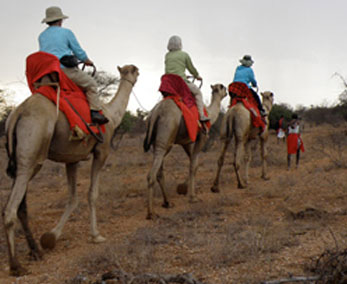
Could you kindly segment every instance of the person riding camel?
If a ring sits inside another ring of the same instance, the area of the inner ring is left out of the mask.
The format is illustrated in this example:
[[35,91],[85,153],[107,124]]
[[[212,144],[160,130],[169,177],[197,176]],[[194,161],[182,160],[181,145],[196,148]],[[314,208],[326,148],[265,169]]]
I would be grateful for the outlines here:
[[[241,64],[236,68],[234,76],[233,82],[241,82],[246,84],[249,88],[254,98],[257,103],[259,111],[262,116],[266,116],[267,114],[262,105],[262,103],[257,93],[258,91],[258,85],[256,80],[255,77],[253,69],[250,67],[253,65],[254,61],[253,61],[251,56],[245,54],[243,58],[239,60]],[[253,88],[252,87],[256,88],[256,92]]]
[[101,104],[99,99],[99,95],[97,91],[97,84],[93,77],[88,74],[77,67],[79,60],[88,66],[94,66],[93,62],[88,57],[85,51],[81,47],[74,34],[71,30],[62,27],[62,22],[69,17],[64,15],[59,7],[52,6],[46,9],[46,16],[41,23],[45,23],[49,26],[39,35],[39,47],[40,51],[46,52],[57,56],[60,61],[63,72],[77,85],[85,92],[90,108],[92,122],[96,123],[100,125],[107,123],[109,120],[104,115],[99,112],[101,109]]
[[191,92],[194,95],[200,119],[201,122],[206,122],[210,120],[204,113],[204,108],[201,90],[193,83],[189,81],[185,73],[186,68],[194,77],[194,78],[200,81],[202,80],[197,70],[194,66],[190,57],[189,54],[182,50],[182,41],[180,37],[175,35],[170,37],[167,47],[168,51],[165,56],[165,74],[174,74],[178,75],[185,81]]

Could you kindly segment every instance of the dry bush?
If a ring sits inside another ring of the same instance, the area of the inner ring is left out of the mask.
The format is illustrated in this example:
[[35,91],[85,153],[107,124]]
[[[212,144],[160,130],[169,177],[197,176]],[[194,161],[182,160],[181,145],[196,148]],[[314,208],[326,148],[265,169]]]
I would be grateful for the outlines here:
[[296,240],[292,235],[288,224],[272,225],[270,219],[262,216],[258,217],[251,216],[229,225],[225,230],[218,242],[216,242],[214,249],[211,249],[211,256],[216,266],[227,266],[235,264],[257,260],[261,255],[276,253],[282,250],[283,248],[293,246],[297,244]]
[[342,131],[340,129],[330,133],[325,136],[317,138],[313,147],[313,149],[323,154],[328,157],[331,164],[324,169],[327,171],[334,169],[339,168],[347,169],[347,153],[345,150],[347,146],[347,130]]

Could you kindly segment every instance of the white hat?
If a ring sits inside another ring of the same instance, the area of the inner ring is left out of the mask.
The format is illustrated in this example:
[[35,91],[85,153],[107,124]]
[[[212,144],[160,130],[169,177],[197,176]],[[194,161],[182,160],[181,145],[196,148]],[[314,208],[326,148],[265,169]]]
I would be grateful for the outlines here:
[[62,13],[62,11],[59,7],[53,6],[46,9],[46,16],[42,21],[42,23],[48,23],[63,19],[67,19],[69,17]]

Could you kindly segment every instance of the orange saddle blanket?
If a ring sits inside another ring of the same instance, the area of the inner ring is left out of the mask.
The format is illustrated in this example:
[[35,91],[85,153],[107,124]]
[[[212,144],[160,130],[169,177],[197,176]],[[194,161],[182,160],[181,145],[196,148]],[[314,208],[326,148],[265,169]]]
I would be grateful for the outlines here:
[[[71,131],[74,133],[81,133],[81,131],[87,135],[90,133],[83,120],[90,125],[91,119],[89,104],[85,95],[81,89],[73,82],[69,79],[61,69],[59,59],[53,55],[42,51],[36,52],[28,56],[26,60],[26,76],[29,87],[32,93],[39,93],[47,97],[57,105],[57,92],[55,88],[51,86],[40,86],[36,87],[34,83],[40,80],[44,76],[52,73],[56,73],[59,79],[60,91],[59,108],[66,116],[69,122]],[[95,126],[89,126],[94,133],[99,133],[99,129]],[[105,132],[105,125],[100,126],[102,132]],[[78,115],[73,109],[77,110]]]
[[[195,142],[197,135],[199,131],[199,117],[198,110],[196,104],[195,99],[187,85],[181,77],[177,75],[173,74],[166,74],[161,77],[161,84],[159,90],[164,96],[164,100],[168,99],[172,99],[181,110],[185,123],[189,137],[193,143]],[[210,129],[211,125],[208,121],[206,125]],[[204,109],[205,114],[207,114],[206,109]]]
[[234,105],[239,102],[242,102],[246,109],[247,109],[251,112],[252,125],[257,128],[261,127],[264,130],[266,126],[265,123],[262,118],[256,102],[251,91],[245,83],[239,82],[234,82],[230,84],[229,85],[228,90],[231,97],[231,102],[229,107],[235,106]]

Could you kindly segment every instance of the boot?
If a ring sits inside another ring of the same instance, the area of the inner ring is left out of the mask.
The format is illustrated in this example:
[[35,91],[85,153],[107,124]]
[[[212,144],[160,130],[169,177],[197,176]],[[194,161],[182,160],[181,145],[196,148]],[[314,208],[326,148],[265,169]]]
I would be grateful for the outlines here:
[[91,110],[91,119],[93,123],[96,123],[100,125],[105,124],[109,121],[103,114],[99,113],[99,111],[93,110]]

